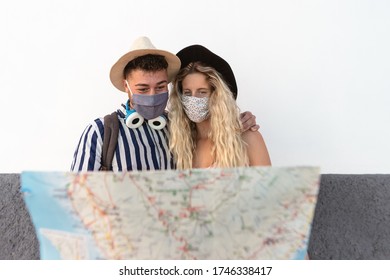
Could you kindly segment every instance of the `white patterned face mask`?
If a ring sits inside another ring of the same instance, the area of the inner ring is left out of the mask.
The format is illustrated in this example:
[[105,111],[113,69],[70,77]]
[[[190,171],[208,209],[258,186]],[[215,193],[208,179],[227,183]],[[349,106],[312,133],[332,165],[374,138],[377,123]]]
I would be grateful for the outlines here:
[[203,97],[187,96],[183,95],[181,98],[182,103],[186,114],[190,120],[196,123],[199,123],[203,121],[208,117],[209,113],[209,109],[208,105],[209,97]]

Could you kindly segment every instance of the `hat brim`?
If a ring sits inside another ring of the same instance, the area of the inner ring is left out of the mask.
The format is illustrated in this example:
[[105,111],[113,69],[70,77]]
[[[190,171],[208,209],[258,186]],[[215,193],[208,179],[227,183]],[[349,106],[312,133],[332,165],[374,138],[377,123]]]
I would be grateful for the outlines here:
[[139,49],[137,50],[131,51],[122,56],[112,67],[110,73],[110,79],[113,85],[119,90],[124,92],[126,91],[123,82],[124,79],[123,74],[124,69],[129,62],[134,59],[138,57],[150,54],[164,56],[168,64],[167,72],[168,76],[168,84],[174,79],[178,72],[180,68],[181,64],[180,59],[175,55],[169,52],[163,50],[155,49]]
[[200,45],[192,45],[183,49],[176,54],[181,61],[181,67],[180,69],[184,68],[189,64],[193,62],[201,62],[217,70],[222,76],[222,77],[229,87],[233,94],[235,99],[237,98],[238,89],[235,77],[233,71],[227,61],[226,61],[221,57],[212,52],[206,48]]

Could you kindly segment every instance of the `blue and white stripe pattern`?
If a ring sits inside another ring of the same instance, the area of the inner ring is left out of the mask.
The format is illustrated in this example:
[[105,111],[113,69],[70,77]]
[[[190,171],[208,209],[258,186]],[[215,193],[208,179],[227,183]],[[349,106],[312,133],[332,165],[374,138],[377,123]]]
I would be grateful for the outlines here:
[[[146,121],[139,128],[133,129],[127,127],[125,123],[125,108],[123,104],[123,108],[117,111],[119,122],[119,128],[118,143],[113,160],[113,171],[150,170],[157,170],[174,169],[174,165],[172,157],[169,151],[168,137],[168,131],[166,127],[160,130],[155,130],[150,127]],[[71,170],[75,172],[86,171],[98,171],[101,165],[101,156],[104,133],[103,118],[97,118],[94,122],[87,126],[82,135],[78,144],[71,167]]]

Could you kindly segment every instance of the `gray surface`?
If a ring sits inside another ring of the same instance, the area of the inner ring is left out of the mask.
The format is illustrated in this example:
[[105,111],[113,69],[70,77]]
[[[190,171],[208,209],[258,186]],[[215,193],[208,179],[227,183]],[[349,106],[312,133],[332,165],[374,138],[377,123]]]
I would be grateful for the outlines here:
[[321,185],[312,228],[312,232],[309,244],[309,254],[311,259],[390,259],[390,175],[332,175],[321,175]]
[[[390,259],[390,175],[344,175],[326,174],[321,176],[321,185],[318,200],[314,217],[309,245],[309,255],[311,259]],[[19,174],[0,174],[0,259],[39,259],[39,247],[35,232],[20,192]]]
[[39,247],[34,228],[32,224],[31,219],[25,205],[23,198],[20,193],[19,174],[0,174],[0,259],[7,259],[12,260],[17,259],[21,260],[25,259],[39,259]]

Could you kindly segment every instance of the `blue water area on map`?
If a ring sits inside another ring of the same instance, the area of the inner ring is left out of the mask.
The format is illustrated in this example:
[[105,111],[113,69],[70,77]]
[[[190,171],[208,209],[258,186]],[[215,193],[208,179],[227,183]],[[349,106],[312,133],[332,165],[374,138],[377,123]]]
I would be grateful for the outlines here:
[[[69,181],[64,172],[21,172],[21,189],[28,209],[37,233],[38,239],[40,243],[41,255],[41,259],[61,259],[58,250],[54,247],[50,241],[41,234],[39,229],[44,228],[55,230],[64,231],[79,234],[89,234],[82,224],[81,220],[77,219],[77,216],[69,214],[73,211],[69,198],[67,200],[67,185]],[[65,198],[63,199],[53,199],[53,195]]]
[[299,260],[305,260],[307,252],[307,250],[305,249],[303,250],[298,250],[295,254],[294,258],[292,259]]

